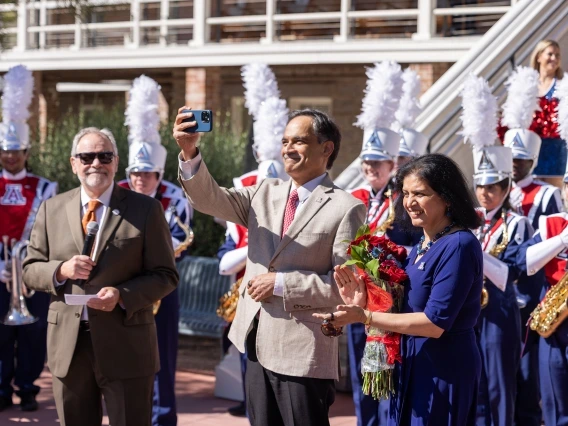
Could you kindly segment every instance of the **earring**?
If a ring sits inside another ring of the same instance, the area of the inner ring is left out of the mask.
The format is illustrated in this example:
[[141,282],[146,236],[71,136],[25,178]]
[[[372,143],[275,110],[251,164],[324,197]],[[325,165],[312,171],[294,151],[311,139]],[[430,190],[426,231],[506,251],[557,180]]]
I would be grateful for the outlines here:
[[446,210],[445,216],[446,215],[447,217],[451,217],[452,216],[451,212],[451,208],[448,206]]

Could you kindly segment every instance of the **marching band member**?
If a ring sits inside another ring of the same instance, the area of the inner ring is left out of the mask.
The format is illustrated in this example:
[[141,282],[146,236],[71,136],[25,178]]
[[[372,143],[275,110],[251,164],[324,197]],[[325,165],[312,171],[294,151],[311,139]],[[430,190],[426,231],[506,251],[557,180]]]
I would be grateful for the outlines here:
[[[188,241],[189,224],[192,214],[191,208],[181,189],[173,183],[163,180],[167,151],[161,144],[161,140],[158,130],[159,126],[158,103],[160,87],[153,79],[143,75],[133,81],[126,113],[126,123],[129,127],[129,161],[126,170],[127,179],[118,183],[121,186],[157,199],[161,202],[169,225],[177,262],[187,254],[184,248]],[[155,306],[158,310],[155,316],[161,369],[155,376],[152,420],[153,426],[171,426],[177,424],[177,416],[175,394],[175,376],[178,344],[179,300],[178,288],[162,299],[159,305]]]
[[[39,205],[42,201],[55,195],[57,191],[57,184],[41,177],[33,175],[26,170],[26,164],[30,149],[29,128],[26,122],[30,115],[28,110],[33,94],[33,74],[25,67],[20,65],[10,69],[5,76],[5,82],[2,106],[3,112],[3,122],[0,126],[0,163],[2,167],[2,175],[0,179],[0,236],[8,236],[4,240],[28,241]],[[16,393],[21,399],[20,406],[23,411],[35,411],[38,407],[36,396],[41,388],[33,384],[39,377],[44,367],[46,356],[47,313],[50,298],[48,294],[41,292],[25,299],[27,306],[32,315],[38,317],[38,321],[32,324],[14,326],[0,325],[0,411],[12,405],[13,388],[11,384],[12,380],[18,389]],[[5,263],[9,256],[10,247],[3,245],[0,279],[7,285],[0,285],[0,320],[4,318],[10,304],[10,295],[8,290],[12,276],[10,262]]]
[[[272,71],[266,64],[253,63],[242,66],[242,73],[244,82],[246,103],[253,118],[253,153],[259,165],[257,169],[233,179],[234,187],[239,189],[244,187],[258,185],[264,178],[278,178],[284,180],[289,178],[285,172],[280,152],[282,135],[287,121],[287,110],[285,101],[279,99],[279,93],[275,77]],[[225,242],[219,249],[217,255],[220,261],[219,266],[219,274],[224,275],[235,275],[237,280],[244,276],[246,260],[248,253],[248,230],[244,226],[227,221],[227,232]],[[246,402],[228,409],[229,413],[233,415],[242,416],[246,415]],[[241,354],[243,385],[246,368],[246,354]]]
[[[518,214],[527,217],[534,229],[538,229],[540,216],[558,213],[561,209],[561,198],[558,188],[535,179],[532,173],[538,164],[541,138],[529,128],[533,119],[533,114],[538,108],[538,72],[528,67],[518,67],[512,74],[507,82],[508,90],[507,99],[503,106],[503,122],[509,129],[504,136],[504,145],[512,149],[513,157],[513,187],[510,198],[514,209]],[[541,410],[538,373],[538,336],[535,332],[528,330],[526,325],[530,315],[540,300],[541,282],[531,277],[522,276],[517,282],[517,297],[521,311],[522,337],[524,342],[523,355],[517,381],[517,398],[515,418],[517,423],[529,426],[540,426],[542,414]]]
[[[367,94],[363,102],[362,112],[356,124],[364,130],[363,147],[360,156],[362,163],[361,168],[366,184],[349,192],[363,202],[367,207],[367,215],[366,222],[374,232],[386,235],[397,244],[411,246],[418,241],[419,237],[414,238],[394,224],[394,204],[395,194],[391,193],[389,182],[398,156],[408,157],[413,154],[414,141],[421,145],[423,135],[413,130],[402,128],[400,134],[390,129],[395,119],[395,115],[400,112],[402,99],[405,99],[405,107],[416,105],[413,90],[419,77],[409,69],[402,74],[399,64],[391,62],[383,62],[368,70]],[[361,363],[366,341],[365,326],[359,322],[347,327],[349,358],[354,402],[359,426],[369,426],[386,425],[388,414],[389,401],[377,401],[372,396],[363,394],[362,390]],[[369,97],[385,100],[383,104],[374,104]],[[410,146],[405,143],[403,148],[401,140],[406,134]],[[407,111],[400,116],[407,117],[411,111]]]
[[480,204],[487,212],[484,225],[476,230],[476,234],[482,245],[484,262],[483,269],[485,278],[481,302],[482,308],[477,324],[479,344],[482,361],[482,368],[478,399],[477,417],[479,424],[499,426],[512,426],[514,422],[514,410],[516,394],[516,379],[521,353],[521,325],[514,284],[522,273],[516,262],[516,255],[520,245],[532,236],[532,228],[527,218],[512,212],[508,201],[513,165],[511,147],[495,146],[497,122],[497,102],[485,80],[471,76],[464,84],[463,96],[462,133],[472,145],[475,173],[473,178],[476,196]]
[[[539,229],[532,238],[524,244],[518,255],[519,262],[526,267],[528,273],[536,278],[544,276],[545,295],[542,301],[532,313],[530,326],[540,334],[539,349],[538,353],[543,419],[546,424],[557,425],[568,424],[568,369],[568,324],[560,314],[567,298],[557,292],[566,292],[567,282],[564,278],[567,270],[568,248],[568,214],[564,212],[541,217]],[[560,100],[559,111],[560,134],[565,141],[568,136],[568,81],[564,80],[558,84],[557,93]],[[552,322],[543,326],[542,316],[547,316]],[[566,170],[563,181],[568,183],[568,170]],[[556,302],[549,296],[556,294]]]

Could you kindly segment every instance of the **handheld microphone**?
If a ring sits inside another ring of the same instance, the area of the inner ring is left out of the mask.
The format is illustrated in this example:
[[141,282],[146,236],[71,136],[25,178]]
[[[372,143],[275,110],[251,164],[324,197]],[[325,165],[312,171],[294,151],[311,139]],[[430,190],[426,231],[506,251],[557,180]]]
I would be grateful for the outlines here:
[[[99,228],[99,224],[94,221],[90,221],[87,225],[85,240],[82,252],[82,255],[90,256],[94,245]],[[85,280],[78,280],[77,283],[79,285],[83,285]]]

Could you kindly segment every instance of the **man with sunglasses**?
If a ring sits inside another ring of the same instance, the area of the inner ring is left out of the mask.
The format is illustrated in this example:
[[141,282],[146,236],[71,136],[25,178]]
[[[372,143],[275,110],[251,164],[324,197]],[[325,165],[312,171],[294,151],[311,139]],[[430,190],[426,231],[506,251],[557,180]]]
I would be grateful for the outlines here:
[[[57,184],[41,177],[29,173],[26,168],[30,147],[29,128],[25,120],[16,120],[29,115],[27,108],[31,100],[31,89],[27,99],[20,98],[16,99],[9,95],[24,86],[33,86],[33,78],[30,71],[22,66],[11,68],[6,77],[5,95],[2,104],[4,123],[0,124],[0,164],[2,168],[0,179],[0,236],[2,240],[0,258],[0,280],[5,284],[0,284],[0,321],[4,320],[10,305],[12,282],[11,248],[16,241],[25,241],[29,239],[32,225],[41,202],[55,195],[57,191]],[[38,409],[36,397],[40,390],[34,383],[39,377],[44,368],[46,356],[47,315],[50,296],[44,293],[35,293],[26,299],[26,304],[31,314],[39,319],[34,323],[25,325],[11,326],[0,324],[0,411],[13,405],[12,396],[14,392],[12,381],[18,389],[15,393],[20,397],[20,408],[24,411],[34,411]],[[16,113],[23,108],[23,114]]]
[[[170,233],[160,203],[156,200],[121,187],[113,182],[118,165],[117,149],[112,133],[105,129],[87,128],[80,131],[73,140],[70,163],[81,184],[80,187],[55,197],[42,204],[32,231],[28,253],[24,263],[24,280],[31,289],[52,293],[48,316],[48,365],[52,373],[54,398],[61,423],[67,426],[99,426],[102,422],[101,400],[103,395],[110,422],[113,426],[151,426],[154,375],[159,369],[157,338],[152,305],[175,289],[179,278],[176,270]],[[94,221],[99,225],[91,255],[82,255],[87,224]],[[85,305],[68,304],[66,295],[92,295]]]
[[195,121],[181,122],[193,114],[183,112],[181,108],[176,118],[173,134],[180,148],[180,181],[192,205],[196,210],[248,227],[249,243],[246,270],[239,293],[238,305],[229,338],[242,354],[247,349],[247,368],[245,380],[249,420],[253,426],[286,425],[329,426],[329,409],[335,398],[334,380],[338,378],[338,343],[331,332],[312,317],[312,313],[330,313],[340,303],[339,290],[333,278],[334,268],[346,260],[346,241],[352,240],[359,226],[364,223],[365,206],[349,194],[335,186],[327,173],[339,152],[341,135],[335,123],[324,113],[314,110],[293,111],[289,118],[281,139],[281,154],[289,181],[267,178],[257,185],[236,189],[220,188],[209,173],[196,144],[200,135],[183,131],[196,125]]

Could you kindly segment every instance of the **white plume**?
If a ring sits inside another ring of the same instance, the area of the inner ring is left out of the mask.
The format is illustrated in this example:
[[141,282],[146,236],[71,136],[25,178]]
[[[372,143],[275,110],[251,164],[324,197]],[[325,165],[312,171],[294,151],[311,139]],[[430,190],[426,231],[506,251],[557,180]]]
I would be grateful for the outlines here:
[[34,81],[31,71],[23,65],[18,65],[11,68],[4,76],[4,84],[2,102],[3,122],[7,124],[12,121],[16,123],[25,123],[30,116],[29,107],[32,102]]
[[125,113],[125,125],[129,126],[129,131],[128,140],[129,144],[136,142],[161,143],[159,132],[160,117],[158,112],[159,94],[161,88],[155,80],[143,75],[134,80],[130,91],[130,95]]
[[245,90],[245,105],[248,109],[254,120],[256,121],[262,102],[271,97],[279,98],[280,94],[275,76],[268,65],[261,63],[253,63],[242,66],[241,73]]
[[277,97],[270,97],[264,101],[260,107],[253,125],[254,127],[254,140],[253,149],[256,153],[259,162],[271,159],[281,161],[281,155],[282,137],[288,121],[288,109],[286,106],[286,101],[282,100]]
[[557,108],[558,112],[558,118],[557,116],[559,132],[561,138],[568,143],[568,78],[564,78],[558,82],[556,86],[555,97],[559,98],[559,103]]
[[402,95],[398,109],[395,114],[396,120],[400,127],[407,128],[412,128],[417,117],[421,113],[421,108],[419,102],[419,97],[421,89],[420,84],[420,78],[416,71],[415,71],[410,68],[406,68],[402,74],[403,82]]
[[539,73],[531,67],[519,66],[513,72],[505,84],[508,86],[508,92],[507,99],[503,106],[503,114],[502,123],[510,128],[528,129],[532,123],[534,111],[538,108],[538,89]]
[[464,135],[465,141],[470,143],[475,147],[479,149],[485,146],[490,146],[494,145],[497,138],[497,101],[496,97],[492,95],[491,90],[487,82],[481,77],[470,74],[465,80],[461,94],[462,98],[462,107],[463,111],[461,117],[463,129],[459,134]]
[[362,112],[357,118],[355,125],[363,129],[390,128],[395,120],[395,115],[398,108],[402,94],[403,82],[401,68],[398,63],[391,61],[382,61],[384,62],[374,64],[374,67],[368,68],[366,73],[368,77],[365,93],[362,104]]

